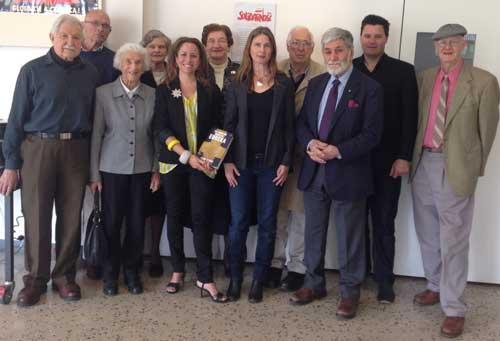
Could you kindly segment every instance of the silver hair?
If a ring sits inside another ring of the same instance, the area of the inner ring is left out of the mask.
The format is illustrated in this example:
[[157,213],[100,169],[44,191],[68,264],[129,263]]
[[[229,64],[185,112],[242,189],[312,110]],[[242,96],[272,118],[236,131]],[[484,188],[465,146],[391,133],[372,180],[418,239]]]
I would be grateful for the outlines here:
[[83,38],[83,29],[82,24],[79,19],[75,17],[68,14],[63,14],[58,17],[57,18],[54,22],[51,29],[50,34],[53,35],[57,34],[59,31],[61,26],[65,23],[70,23],[76,25],[80,28],[80,38]]
[[156,30],[152,30],[148,31],[144,36],[140,43],[143,47],[145,47],[149,44],[155,39],[157,38],[161,38],[165,40],[167,50],[169,50],[171,46],[172,43],[170,38],[166,36],[162,31]]
[[150,69],[150,58],[148,53],[146,49],[140,45],[136,43],[125,43],[116,51],[113,62],[113,65],[116,69],[121,70],[121,62],[124,55],[129,52],[135,52],[141,54],[143,57],[143,71],[146,71]]
[[314,44],[314,38],[312,33],[307,27],[303,26],[294,26],[289,32],[287,38],[287,44],[292,40],[292,36],[294,32],[300,29],[306,30],[309,36],[311,42]]
[[321,41],[322,47],[334,40],[343,40],[348,48],[353,48],[353,38],[352,34],[348,31],[340,28],[335,27],[328,29],[323,35]]

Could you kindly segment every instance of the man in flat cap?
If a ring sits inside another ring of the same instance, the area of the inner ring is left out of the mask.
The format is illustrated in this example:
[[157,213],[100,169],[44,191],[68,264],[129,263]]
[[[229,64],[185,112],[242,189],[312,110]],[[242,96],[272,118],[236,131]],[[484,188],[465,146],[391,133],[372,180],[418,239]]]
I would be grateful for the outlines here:
[[496,132],[499,115],[499,104],[500,92],[497,79],[487,71],[465,64],[460,54],[466,46],[466,29],[458,24],[448,24],[441,27],[433,36],[436,53],[441,61],[439,66],[425,70],[418,75],[419,93],[419,109],[418,130],[414,149],[411,175],[415,224],[417,234],[420,245],[427,286],[426,290],[414,296],[414,304],[425,306],[440,303],[446,317],[441,326],[441,332],[444,336],[453,337],[459,336],[463,331],[466,309],[463,294],[467,280],[469,242],[472,223],[475,190],[478,178],[484,174],[486,163]]

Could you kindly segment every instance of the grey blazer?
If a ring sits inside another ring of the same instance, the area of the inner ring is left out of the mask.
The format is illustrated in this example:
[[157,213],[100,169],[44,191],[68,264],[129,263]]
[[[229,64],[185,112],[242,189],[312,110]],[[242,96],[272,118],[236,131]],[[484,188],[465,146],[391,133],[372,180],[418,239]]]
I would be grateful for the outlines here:
[[151,87],[141,83],[132,99],[128,97],[119,79],[104,85],[96,89],[96,101],[91,143],[90,172],[90,181],[100,181],[100,171],[118,174],[134,174],[150,172],[157,169],[157,156],[152,126],[155,98],[155,90]]

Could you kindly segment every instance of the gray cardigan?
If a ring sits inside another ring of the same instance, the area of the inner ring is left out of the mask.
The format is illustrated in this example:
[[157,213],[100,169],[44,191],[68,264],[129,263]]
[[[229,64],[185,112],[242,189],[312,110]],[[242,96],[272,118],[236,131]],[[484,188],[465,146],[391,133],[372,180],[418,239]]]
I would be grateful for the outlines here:
[[118,174],[135,174],[156,171],[158,167],[156,141],[153,135],[152,123],[153,119],[155,98],[155,89],[141,83],[131,100],[127,95],[118,77],[114,82],[103,85],[96,90],[96,101],[91,143],[90,166],[90,181],[101,181],[100,171]]

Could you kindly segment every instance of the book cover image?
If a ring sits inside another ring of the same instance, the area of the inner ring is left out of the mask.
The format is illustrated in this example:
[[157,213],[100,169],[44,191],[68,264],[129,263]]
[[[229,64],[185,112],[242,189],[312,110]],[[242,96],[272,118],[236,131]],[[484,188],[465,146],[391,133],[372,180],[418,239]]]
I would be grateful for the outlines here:
[[201,146],[197,154],[202,160],[208,161],[211,166],[211,170],[204,173],[208,176],[215,179],[218,170],[221,166],[231,144],[233,140],[233,135],[230,133],[221,129],[212,129],[210,133]]

